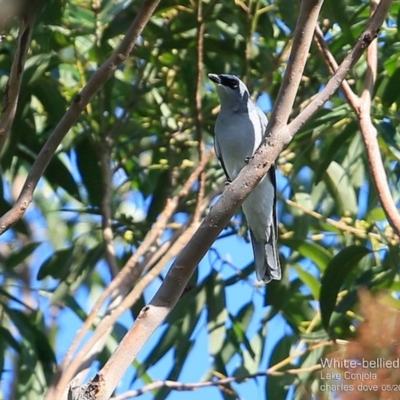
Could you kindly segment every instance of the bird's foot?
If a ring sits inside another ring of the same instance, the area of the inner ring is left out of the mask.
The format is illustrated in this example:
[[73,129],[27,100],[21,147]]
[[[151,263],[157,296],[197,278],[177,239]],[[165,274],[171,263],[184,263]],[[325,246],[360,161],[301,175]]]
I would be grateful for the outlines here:
[[225,186],[229,186],[232,182],[232,180],[231,179],[227,179],[226,183],[225,181]]
[[244,164],[249,164],[249,162],[255,157],[253,156],[247,156],[244,161],[246,163]]

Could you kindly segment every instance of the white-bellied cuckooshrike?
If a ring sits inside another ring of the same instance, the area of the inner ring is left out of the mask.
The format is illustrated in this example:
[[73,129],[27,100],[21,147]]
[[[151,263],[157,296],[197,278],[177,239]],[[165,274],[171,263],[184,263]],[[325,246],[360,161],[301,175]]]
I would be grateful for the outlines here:
[[[221,107],[215,126],[215,151],[227,177],[230,181],[236,178],[240,171],[254,154],[262,142],[268,121],[264,113],[252,101],[246,85],[236,76],[225,74],[208,74],[209,78],[216,84],[217,93],[220,99]],[[257,278],[267,283],[273,280],[281,280],[281,272],[277,242],[278,233],[276,203],[276,184],[275,169],[272,165],[267,174],[253,190],[242,204],[243,211],[248,223],[254,255],[255,266]]]

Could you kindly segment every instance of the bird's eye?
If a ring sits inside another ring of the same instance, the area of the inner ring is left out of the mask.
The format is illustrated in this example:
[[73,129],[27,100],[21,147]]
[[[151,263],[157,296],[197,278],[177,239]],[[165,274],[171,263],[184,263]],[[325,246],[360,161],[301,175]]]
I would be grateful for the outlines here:
[[221,83],[222,85],[231,89],[231,90],[235,90],[240,87],[240,82],[236,78],[223,75],[222,74]]
[[230,82],[229,87],[233,90],[237,89],[239,86],[238,82]]

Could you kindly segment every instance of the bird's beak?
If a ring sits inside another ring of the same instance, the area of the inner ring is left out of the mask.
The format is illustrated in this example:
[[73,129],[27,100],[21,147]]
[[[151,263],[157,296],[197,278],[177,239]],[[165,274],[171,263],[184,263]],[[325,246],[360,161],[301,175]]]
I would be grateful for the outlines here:
[[211,73],[209,73],[208,76],[209,79],[213,81],[213,82],[217,84],[221,84],[221,80],[219,76],[219,75]]

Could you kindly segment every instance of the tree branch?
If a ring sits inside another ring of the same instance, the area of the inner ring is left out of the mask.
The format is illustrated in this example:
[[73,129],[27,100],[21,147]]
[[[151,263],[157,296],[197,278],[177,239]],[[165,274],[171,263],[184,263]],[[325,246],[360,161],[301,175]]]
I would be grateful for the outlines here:
[[[376,188],[381,205],[390,224],[399,237],[400,235],[400,215],[392,196],[379,147],[378,138],[378,133],[371,119],[371,102],[377,73],[378,47],[376,39],[368,50],[367,57],[368,68],[365,80],[365,86],[359,103],[359,107],[356,111],[361,131],[367,154],[367,158],[370,168],[374,184]],[[376,0],[371,0],[371,11],[376,7]]]
[[112,75],[119,65],[123,63],[129,55],[134,47],[137,39],[143,30],[157,6],[160,0],[144,0],[142,5],[134,21],[133,21],[121,43],[116,50],[99,68],[91,77],[86,85],[72,102],[69,108],[52,133],[38,155],[30,171],[19,196],[13,207],[5,214],[0,219],[0,234],[4,233],[13,224],[21,218],[32,201],[34,191],[40,179],[59,145],[67,133],[89,102],[92,97],[100,88]]
[[[389,223],[400,237],[400,216],[390,190],[379,147],[377,136],[377,131],[372,122],[371,117],[371,103],[377,71],[377,42],[375,39],[368,48],[367,57],[367,61],[368,67],[365,80],[365,86],[361,98],[354,93],[346,81],[343,81],[342,88],[347,101],[354,111],[357,117],[367,154],[367,158],[371,171],[371,175],[378,194],[379,200],[381,204]],[[331,72],[335,74],[331,80],[338,74],[339,68],[324,39],[321,31],[318,27],[316,30],[316,38],[320,49]],[[374,13],[369,26],[371,26],[373,20],[381,24],[392,3],[392,0],[382,0],[378,6],[375,0],[371,0],[371,9]],[[380,25],[375,25],[375,29],[378,29]]]
[[[142,347],[178,301],[197,264],[203,257],[218,235],[229,221],[234,212],[245,199],[255,185],[260,181],[294,132],[287,130],[287,123],[302,74],[315,28],[318,15],[322,2],[315,0],[302,0],[299,19],[303,24],[303,28],[296,28],[294,43],[277,104],[277,108],[274,112],[269,124],[271,135],[256,153],[253,159],[240,173],[236,180],[228,186],[193,236],[192,240],[188,243],[178,256],[160,288],[149,304],[143,308],[139,316],[116,350],[95,379],[108,380],[113,369],[119,368],[125,371]],[[340,85],[350,68],[360,56],[372,39],[371,32],[368,31],[361,36],[356,46],[357,50],[341,71],[342,76],[336,78],[324,94],[326,98],[323,102],[319,101],[315,109],[323,105]],[[382,23],[384,17],[381,12],[381,20],[374,19],[369,25],[369,29],[376,33],[378,28],[375,24]],[[103,387],[98,400],[108,399],[107,394],[110,390]]]
[[[360,238],[372,238],[382,242],[382,235],[369,231],[365,228],[359,228],[351,226],[347,224],[341,220],[337,221],[326,217],[319,213],[315,211],[302,206],[300,204],[293,201],[289,199],[285,199],[285,201],[290,207],[294,207],[312,217],[318,220],[326,223],[344,232],[346,232],[356,236]],[[293,236],[293,232],[289,230],[287,237]],[[285,237],[285,233],[283,236]]]
[[115,254],[115,250],[113,242],[114,238],[112,227],[112,214],[111,209],[112,187],[112,180],[113,176],[112,174],[110,157],[112,140],[109,134],[105,134],[101,142],[97,147],[99,151],[100,163],[102,172],[103,190],[101,206],[102,226],[102,235],[105,246],[105,256],[110,272],[111,277],[113,278],[117,275],[119,271]]
[[[109,285],[96,302],[70,347],[52,384],[53,390],[57,394],[53,397],[46,397],[47,400],[58,399],[59,391],[64,390],[75,374],[79,372],[86,355],[95,347],[98,339],[112,326],[119,316],[139,298],[143,291],[155,278],[169,260],[178,253],[189,240],[197,226],[192,224],[168,250],[168,254],[164,255],[152,272],[147,273],[128,295],[126,290],[122,299],[120,296],[121,290],[125,290],[127,280],[132,285],[140,276],[137,264],[148,248],[157,238],[160,233],[164,231],[165,226],[177,207],[181,198],[185,198],[215,152],[211,151],[204,156],[202,161],[193,171],[178,194],[174,198],[170,199],[162,213],[140,246]],[[107,315],[102,317],[95,331],[88,341],[82,347],[82,341],[94,322],[106,300],[110,296],[119,297],[119,301],[109,306]],[[80,351],[76,353],[80,345]]]
[[7,139],[16,114],[17,106],[27,53],[30,45],[36,17],[36,11],[30,9],[30,11],[21,16],[20,27],[18,35],[16,51],[15,52],[8,82],[5,89],[2,114],[0,121],[0,154],[2,151],[5,143]]
[[312,366],[301,368],[294,368],[287,370],[284,372],[276,372],[267,370],[251,374],[221,378],[216,380],[201,382],[190,383],[178,382],[169,380],[163,381],[155,381],[138,390],[133,390],[112,398],[112,400],[125,400],[137,397],[147,392],[159,389],[166,388],[172,389],[178,391],[192,391],[208,387],[221,387],[235,382],[240,383],[247,380],[267,376],[282,376],[286,374],[296,375],[301,373],[317,371],[321,369],[321,364],[316,364]]
[[321,368],[321,364],[316,364],[308,367],[300,368],[293,368],[283,371],[278,370],[294,362],[295,359],[316,349],[332,346],[336,344],[336,342],[331,340],[330,341],[318,343],[310,346],[306,349],[293,352],[291,355],[280,362],[264,371],[236,376],[222,378],[210,381],[191,383],[186,383],[167,380],[168,381],[156,381],[149,384],[138,390],[133,390],[112,398],[112,400],[125,400],[139,396],[147,392],[165,387],[179,391],[191,391],[207,387],[221,387],[236,382],[241,382],[259,377],[270,376],[282,376],[286,374],[296,375],[305,372],[310,372],[322,369]]
[[[270,131],[272,135],[275,131],[279,132],[287,127],[287,122],[291,113],[300,82],[302,77],[318,17],[323,0],[310,0],[301,2],[300,14],[297,23],[290,55],[289,58],[287,68],[284,75],[282,84],[280,89],[266,130],[268,135]],[[291,139],[286,137],[286,145]],[[277,140],[281,139],[278,134]]]
[[[180,298],[195,268],[231,217],[233,213],[244,200],[251,190],[262,178],[278,155],[283,146],[282,141],[271,151],[265,148],[272,146],[266,143],[261,147],[247,167],[243,169],[239,176],[225,191],[220,199],[213,207],[210,213],[204,220],[190,241],[180,253],[167,275],[162,285],[148,306],[144,307],[133,325],[103,368],[95,377],[93,383],[102,382],[95,400],[104,400],[109,398],[120,377],[155,330],[162,322]],[[271,126],[273,130],[276,125],[281,128],[286,124],[304,68],[320,8],[322,4],[322,0],[303,0],[300,13],[299,20],[303,22],[303,27],[296,29],[294,42],[300,44],[292,49],[294,56],[290,57],[288,67],[285,75],[282,93],[288,93],[289,101],[280,96],[280,113],[275,113],[274,122]],[[91,382],[86,388],[90,389]],[[266,158],[265,151],[269,153]]]
[[[195,97],[194,101],[195,105],[195,122],[196,136],[198,143],[198,153],[200,162],[205,156],[205,144],[203,136],[204,119],[203,115],[202,98],[201,92],[202,92],[204,68],[204,42],[205,22],[203,16],[203,2],[199,1],[197,5],[197,55],[196,78]],[[199,188],[196,201],[196,207],[193,216],[193,220],[199,222],[201,218],[201,204],[205,194],[206,178],[206,174],[204,170],[199,177]]]
[[341,85],[346,76],[367,48],[376,37],[393,1],[394,0],[382,0],[375,12],[371,17],[366,29],[358,39],[355,46],[345,58],[340,66],[325,87],[305,109],[287,127],[289,136],[292,137],[325,103],[336,91]]

